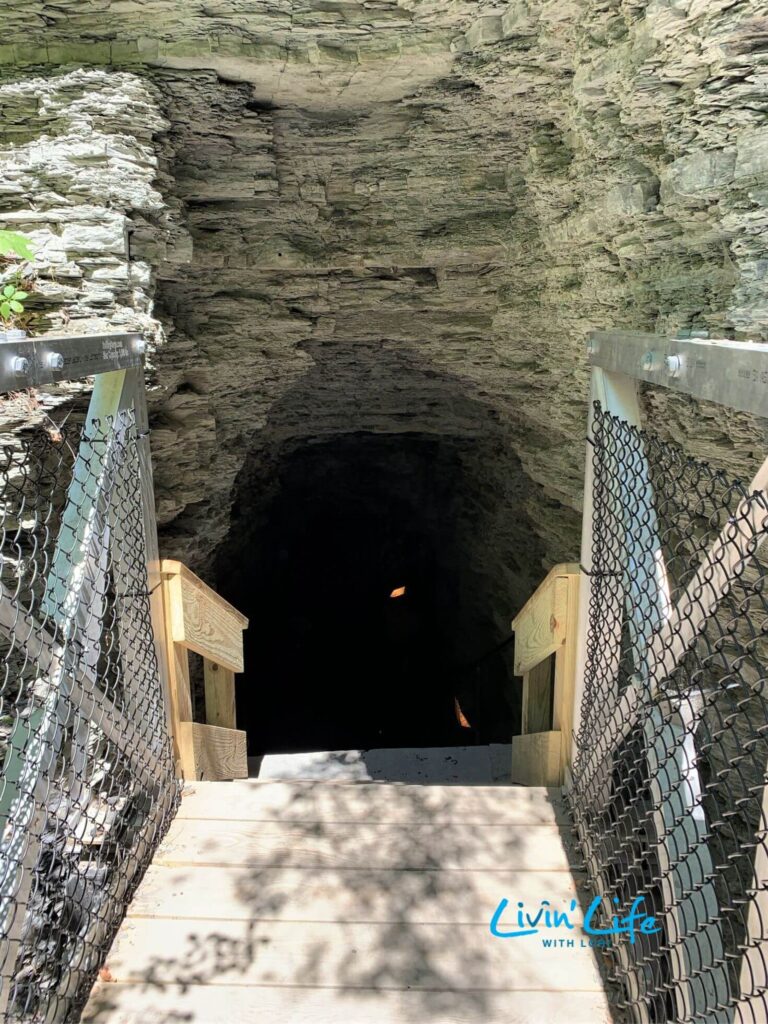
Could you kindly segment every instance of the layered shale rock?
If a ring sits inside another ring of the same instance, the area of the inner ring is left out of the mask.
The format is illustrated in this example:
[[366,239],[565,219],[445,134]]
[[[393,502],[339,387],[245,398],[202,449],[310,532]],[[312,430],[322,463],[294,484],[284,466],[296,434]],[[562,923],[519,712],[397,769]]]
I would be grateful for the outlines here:
[[[344,435],[397,434],[433,437],[472,464],[476,530],[465,533],[469,562],[481,566],[473,601],[493,605],[490,616],[506,620],[551,563],[577,554],[587,377],[583,339],[590,328],[618,326],[668,332],[693,326],[737,337],[768,337],[766,218],[768,214],[768,6],[749,0],[524,0],[484,3],[401,0],[212,0],[183,4],[178,0],[35,0],[9,15],[1,51],[15,136],[3,128],[1,159],[22,187],[2,196],[5,221],[42,231],[72,275],[50,301],[86,326],[158,323],[152,401],[158,503],[166,550],[208,573],[229,532],[232,503],[255,479],[266,496],[276,452]],[[760,454],[761,428],[752,420],[657,392],[644,396],[653,426],[738,473],[748,473]],[[53,95],[58,119],[35,178],[23,169]],[[130,260],[116,234],[134,228]],[[255,518],[267,500],[251,489]]]
[[185,238],[183,231],[174,231],[172,211],[178,205],[161,194],[159,158],[153,140],[167,129],[154,87],[133,75],[82,69],[60,76],[22,78],[0,82],[0,180],[0,216],[4,225],[30,236],[36,249],[34,295],[28,306],[37,314],[36,328],[60,331],[67,325],[79,330],[139,330],[154,333],[157,325],[151,314],[157,269],[169,258],[174,241]]
[[[62,75],[10,76],[0,82],[0,222],[32,239],[35,263],[8,260],[0,268],[0,281],[7,282],[22,274],[31,293],[27,305],[31,332],[90,333],[105,331],[140,331],[156,342],[161,335],[160,325],[152,314],[158,267],[189,259],[192,244],[179,216],[179,204],[165,187],[160,147],[155,143],[168,129],[153,85],[135,76],[96,69],[78,69]],[[6,434],[68,402],[83,389],[68,382],[49,391],[3,401],[3,427]],[[57,423],[66,416],[66,409],[55,415]]]

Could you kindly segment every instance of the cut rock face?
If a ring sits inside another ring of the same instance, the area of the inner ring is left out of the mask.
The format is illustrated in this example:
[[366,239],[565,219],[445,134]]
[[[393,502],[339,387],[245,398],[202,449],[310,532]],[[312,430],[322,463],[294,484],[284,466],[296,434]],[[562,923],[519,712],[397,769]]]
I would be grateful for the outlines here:
[[[113,5],[84,0],[66,17],[43,0],[32,25],[26,12],[8,12],[3,47],[0,220],[34,235],[41,245],[38,305],[51,327],[82,330],[139,327],[154,335],[151,402],[158,508],[165,551],[211,577],[244,520],[260,521],[293,453],[356,438],[355,450],[394,464],[376,445],[417,437],[443,455],[436,472],[452,475],[469,558],[454,570],[485,632],[498,636],[550,563],[573,560],[578,551],[587,385],[584,343],[587,330],[612,326],[669,332],[696,325],[716,334],[763,339],[768,333],[766,80],[762,24],[749,3],[512,2],[220,2],[192,5],[163,0]],[[644,395],[650,426],[746,477],[760,457],[762,428],[751,419],[656,392]],[[482,567],[467,584],[470,561]]]

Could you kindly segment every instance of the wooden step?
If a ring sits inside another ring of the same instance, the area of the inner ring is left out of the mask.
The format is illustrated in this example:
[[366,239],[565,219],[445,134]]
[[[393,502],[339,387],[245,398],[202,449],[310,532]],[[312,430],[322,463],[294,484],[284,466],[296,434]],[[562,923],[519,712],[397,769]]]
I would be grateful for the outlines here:
[[[185,785],[178,817],[182,819],[314,821],[341,823],[368,821],[380,824],[403,824],[408,822],[513,825],[553,825],[566,822],[560,790],[554,789],[505,786],[485,786],[393,785],[371,782],[329,784],[309,781],[275,782],[244,780],[223,785],[216,782],[193,782]],[[386,786],[386,799],[382,798],[382,786]]]
[[[132,918],[125,923],[105,963],[112,981],[162,986],[195,984],[222,985],[309,985],[322,988],[434,990],[448,986],[451,990],[516,991],[601,991],[600,977],[594,964],[584,965],[568,946],[545,951],[534,937],[506,940],[490,937],[487,923],[475,925],[415,923],[404,919],[381,923],[277,922],[187,921]],[[483,949],[482,957],[466,953]]]
[[518,900],[529,901],[548,897],[556,907],[580,895],[570,872],[474,872],[377,870],[364,868],[305,869],[278,867],[255,868],[245,865],[225,867],[200,865],[176,867],[154,863],[149,869],[129,909],[129,917],[169,917],[181,919],[223,919],[242,921],[394,922],[405,919],[413,922],[478,924],[486,927],[501,898],[506,897],[514,908]]
[[436,824],[417,822],[399,825],[362,823],[290,822],[176,818],[155,857],[157,864],[202,864],[297,867],[374,868],[465,870],[563,871],[570,867],[559,828],[551,825]]
[[[181,808],[136,894],[82,1019],[87,1024],[232,1024],[531,1024],[549,1020],[580,1024],[607,1024],[611,1019],[593,951],[582,945],[578,882],[582,880],[569,855],[569,830],[558,792],[499,786],[424,786],[380,783],[248,782],[194,783],[186,788]],[[510,926],[518,901],[535,913],[544,899],[555,909],[568,909],[573,932],[562,928],[555,935],[575,946],[543,947],[550,933],[506,939],[493,936],[488,925],[502,897],[510,901],[503,925]]]
[[82,1024],[167,1024],[178,1021],[187,1024],[369,1024],[541,1024],[545,1022],[572,1024],[611,1024],[611,1015],[602,993],[582,992],[468,990],[461,993],[446,987],[433,991],[377,989],[317,988],[310,986],[224,986],[196,985],[162,988],[129,984],[106,984],[99,982],[81,1019]]
[[329,781],[369,781],[378,780],[391,783],[487,785],[497,782],[509,783],[511,779],[511,744],[491,744],[465,747],[391,748],[310,752],[291,754],[268,754],[261,759],[258,770],[258,779],[272,781],[300,780]]

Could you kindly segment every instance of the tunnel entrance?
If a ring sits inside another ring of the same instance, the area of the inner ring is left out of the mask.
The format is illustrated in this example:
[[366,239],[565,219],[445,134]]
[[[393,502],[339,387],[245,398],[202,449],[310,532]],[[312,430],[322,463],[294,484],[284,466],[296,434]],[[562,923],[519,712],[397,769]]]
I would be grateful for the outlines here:
[[[492,740],[508,742],[516,727],[517,710],[510,698],[508,672],[502,657],[484,659],[480,671],[468,663],[498,642],[498,628],[474,614],[472,628],[466,629],[467,586],[473,572],[462,546],[462,507],[468,494],[463,446],[421,435],[352,434],[325,440],[286,445],[254,455],[241,474],[227,542],[222,546],[217,569],[217,588],[249,617],[251,625],[245,636],[247,676],[238,687],[238,725],[248,732],[249,754],[385,747],[459,745]],[[456,698],[472,728],[460,725]]]

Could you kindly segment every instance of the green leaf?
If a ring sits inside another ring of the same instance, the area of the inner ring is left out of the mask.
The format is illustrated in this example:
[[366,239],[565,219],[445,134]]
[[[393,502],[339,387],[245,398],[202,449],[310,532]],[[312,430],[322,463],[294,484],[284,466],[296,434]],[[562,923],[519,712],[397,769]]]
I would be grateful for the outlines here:
[[25,236],[18,233],[0,229],[0,255],[5,255],[14,254],[24,259],[30,260],[34,259],[34,251],[31,240]]
[[8,302],[0,303],[0,316],[6,320],[10,319],[11,313],[10,305]]
[[10,298],[10,297],[14,295],[16,290],[14,285],[10,284],[3,289],[3,296]]
[[22,303],[17,301],[14,299],[10,301],[10,307],[13,312],[17,313],[21,313],[24,311],[24,307]]
[[30,294],[22,290],[17,290],[14,295],[14,298],[20,301],[25,300],[28,296]]

